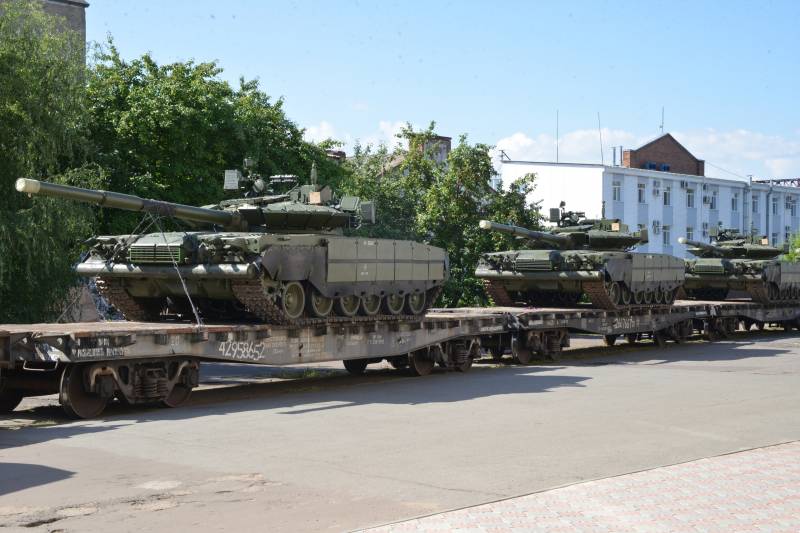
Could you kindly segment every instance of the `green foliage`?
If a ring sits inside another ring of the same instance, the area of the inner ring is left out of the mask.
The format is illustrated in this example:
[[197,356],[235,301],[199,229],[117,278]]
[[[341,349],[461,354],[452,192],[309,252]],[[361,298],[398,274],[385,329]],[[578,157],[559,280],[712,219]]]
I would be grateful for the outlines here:
[[[303,131],[286,117],[282,100],[272,101],[259,87],[257,81],[240,80],[239,88],[235,89],[219,77],[221,70],[214,62],[197,63],[190,61],[158,65],[148,53],[131,61],[125,61],[110,40],[106,47],[96,52],[87,87],[91,158],[109,171],[111,190],[193,205],[204,205],[218,202],[223,197],[222,178],[225,168],[239,168],[244,157],[255,158],[258,171],[264,174],[293,173],[307,178],[313,161],[317,162],[322,180],[339,181],[341,170],[327,159],[323,148],[304,142]],[[105,212],[103,232],[122,233],[135,225],[135,215],[118,212]]]
[[378,226],[364,230],[375,236],[404,239],[423,240],[447,250],[450,258],[451,277],[439,304],[448,306],[481,305],[488,303],[480,281],[474,277],[474,269],[481,254],[498,249],[507,249],[515,246],[515,242],[506,235],[485,232],[479,229],[478,221],[485,218],[520,225],[534,229],[540,226],[540,215],[537,207],[529,204],[526,198],[534,189],[534,176],[528,175],[513,182],[507,191],[495,191],[490,187],[491,178],[495,176],[488,145],[468,143],[466,136],[462,136],[445,161],[440,159],[440,146],[432,123],[426,130],[415,131],[408,125],[399,135],[408,148],[398,148],[390,153],[384,145],[377,148],[357,146],[352,157],[348,159],[347,168],[351,173],[344,185],[349,192],[374,200],[378,211]]
[[14,181],[20,177],[46,177],[53,181],[97,183],[99,176],[97,170],[85,168],[60,175],[66,168],[80,163],[83,150],[82,119],[84,107],[83,94],[83,43],[77,34],[59,30],[57,21],[43,13],[39,2],[14,1],[0,5],[0,151],[3,155],[3,163],[0,167],[0,300],[0,323],[48,320],[59,314],[57,302],[62,301],[76,279],[70,268],[78,256],[81,241],[91,233],[93,217],[91,210],[85,207],[65,206],[44,198],[29,199],[14,191]]
[[800,262],[800,234],[796,234],[790,241],[788,254],[785,256],[787,260],[794,262]]

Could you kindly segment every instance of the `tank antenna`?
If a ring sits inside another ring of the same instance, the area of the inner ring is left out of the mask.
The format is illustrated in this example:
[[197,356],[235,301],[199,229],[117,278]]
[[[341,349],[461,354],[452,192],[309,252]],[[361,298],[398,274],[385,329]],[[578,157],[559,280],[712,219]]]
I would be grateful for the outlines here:
[[311,175],[310,180],[311,178],[311,185],[317,186],[317,173],[316,162],[312,162]]

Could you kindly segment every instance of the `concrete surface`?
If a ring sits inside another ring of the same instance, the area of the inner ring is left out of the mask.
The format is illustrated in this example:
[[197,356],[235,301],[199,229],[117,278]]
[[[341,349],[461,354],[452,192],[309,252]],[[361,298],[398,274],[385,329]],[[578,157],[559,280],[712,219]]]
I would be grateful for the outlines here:
[[753,532],[794,533],[800,530],[800,443],[794,442],[735,453],[584,483],[440,514],[372,529],[372,533],[387,532],[462,532],[481,533],[494,531],[563,532],[667,533],[675,531],[705,533]]
[[[763,333],[712,344],[697,343],[660,349],[644,345],[608,351],[586,347],[559,364],[516,366],[477,365],[467,374],[439,372],[420,379],[380,370],[355,378],[330,371],[327,376],[296,380],[270,376],[263,367],[210,367],[221,382],[265,382],[230,388],[216,386],[197,392],[187,406],[174,410],[113,408],[103,420],[66,423],[54,406],[31,403],[0,430],[0,526],[27,531],[84,530],[148,531],[258,529],[277,531],[344,530],[368,527],[575,483],[800,439],[800,342],[791,334]],[[302,369],[300,375],[327,373]]]

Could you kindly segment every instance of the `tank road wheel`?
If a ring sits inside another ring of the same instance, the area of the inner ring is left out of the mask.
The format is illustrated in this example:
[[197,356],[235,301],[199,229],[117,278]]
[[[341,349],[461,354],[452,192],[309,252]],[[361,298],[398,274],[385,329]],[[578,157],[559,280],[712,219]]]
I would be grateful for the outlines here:
[[621,289],[621,303],[625,306],[629,306],[633,300],[633,296],[630,290],[626,287],[622,286]]
[[622,289],[618,282],[610,281],[605,283],[605,288],[609,299],[613,305],[617,306],[621,302],[622,294]]
[[635,291],[633,295],[633,300],[636,305],[641,305],[643,304],[645,299],[644,292],[642,291]]
[[325,297],[316,288],[311,288],[307,294],[307,300],[306,304],[310,315],[319,318],[324,318],[330,315],[334,302],[332,298]]
[[658,305],[662,305],[664,303],[663,292],[661,289],[656,289],[653,294],[653,302]]
[[419,315],[423,313],[425,308],[426,300],[426,296],[424,292],[417,292],[408,294],[406,300],[406,310],[408,314],[413,315]]
[[343,365],[348,372],[353,375],[360,375],[364,373],[366,369],[370,359],[350,359],[343,361]]
[[664,304],[668,305],[672,305],[674,302],[677,289],[670,290],[666,289],[663,292],[663,296],[662,296]]
[[383,306],[384,310],[387,314],[394,315],[398,315],[402,313],[404,307],[405,301],[404,296],[397,294],[389,294],[385,296],[383,302]]
[[372,316],[377,315],[381,308],[381,297],[378,295],[365,295],[361,297],[359,311],[361,315],[368,316]]
[[348,317],[355,316],[358,311],[360,304],[360,297],[353,295],[343,296],[336,299],[334,306],[337,315]]
[[283,288],[278,302],[280,309],[285,317],[290,320],[294,320],[300,318],[303,314],[305,306],[305,291],[301,283],[294,281],[286,284]]
[[85,365],[73,364],[66,367],[61,377],[59,399],[61,405],[67,415],[73,418],[93,418],[99,416],[106,407],[108,399],[87,391],[85,389],[83,373]]
[[651,305],[653,302],[653,292],[649,291],[645,291],[644,294],[644,304],[647,305]]

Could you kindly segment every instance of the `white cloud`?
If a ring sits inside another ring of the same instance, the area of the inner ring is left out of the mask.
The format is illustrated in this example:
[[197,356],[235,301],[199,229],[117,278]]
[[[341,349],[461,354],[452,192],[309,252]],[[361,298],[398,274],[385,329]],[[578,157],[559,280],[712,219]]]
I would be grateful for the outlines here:
[[332,124],[326,121],[322,121],[320,124],[306,127],[304,137],[306,141],[316,143],[332,138],[336,139],[336,131]]
[[310,142],[319,142],[330,138],[344,142],[344,150],[350,153],[357,142],[363,146],[370,145],[377,146],[384,144],[391,149],[399,144],[403,144],[401,139],[396,138],[406,123],[405,121],[399,121],[381,120],[373,131],[364,136],[357,136],[353,135],[348,132],[340,132],[334,125],[327,121],[323,121],[316,125],[306,126],[304,138]]
[[[708,129],[682,132],[671,132],[675,138],[697,157],[706,160],[706,175],[734,179],[744,179],[750,174],[757,178],[789,178],[800,176],[800,131],[791,137],[764,134],[743,129],[724,131]],[[556,161],[555,137],[548,134],[529,134],[518,132],[496,141],[496,155],[501,149],[513,160]],[[569,132],[561,136],[559,143],[559,162],[600,163],[600,144],[598,131],[588,129]],[[612,147],[635,148],[653,138],[638,135],[622,130],[614,130],[602,129],[605,163],[610,164],[612,160]]]

